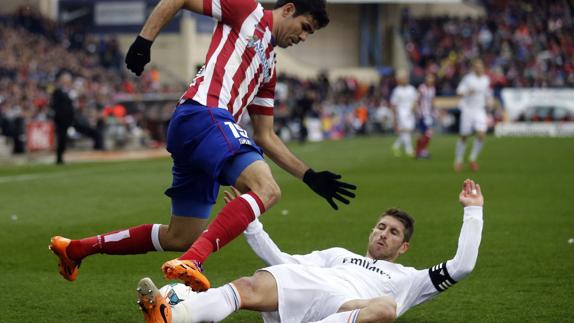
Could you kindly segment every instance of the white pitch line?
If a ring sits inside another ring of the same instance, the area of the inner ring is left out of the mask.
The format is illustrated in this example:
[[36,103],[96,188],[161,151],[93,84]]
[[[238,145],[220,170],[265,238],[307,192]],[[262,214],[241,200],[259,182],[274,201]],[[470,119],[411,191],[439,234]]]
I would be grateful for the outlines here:
[[62,172],[48,173],[28,174],[8,176],[0,176],[0,184],[5,183],[17,182],[37,180],[41,180],[45,179],[61,177],[73,175],[83,175],[98,172],[93,170],[91,171],[72,171]]
[[0,177],[0,183],[6,183],[17,182],[33,180],[40,179],[56,177],[59,177],[65,174],[63,173],[50,173],[46,174],[34,174],[22,175],[8,176],[4,176]]

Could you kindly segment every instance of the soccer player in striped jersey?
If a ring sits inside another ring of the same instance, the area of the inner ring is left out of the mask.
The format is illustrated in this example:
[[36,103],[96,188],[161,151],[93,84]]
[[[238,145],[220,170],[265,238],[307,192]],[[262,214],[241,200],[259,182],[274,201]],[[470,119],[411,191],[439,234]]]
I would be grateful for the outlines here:
[[425,78],[425,82],[418,87],[418,101],[416,113],[418,120],[418,126],[420,134],[416,144],[416,158],[429,158],[430,154],[427,149],[431,139],[434,114],[434,107],[433,103],[435,96],[435,88],[434,84],[435,80],[434,75],[428,73]]
[[458,247],[454,258],[422,270],[397,264],[396,259],[410,249],[409,242],[414,230],[414,220],[406,212],[396,209],[388,209],[378,220],[369,236],[366,255],[362,256],[342,248],[332,248],[303,255],[291,255],[281,251],[265,231],[261,223],[256,220],[247,229],[245,236],[252,249],[269,266],[258,271],[252,277],[245,277],[203,293],[195,293],[181,285],[163,287],[160,292],[149,278],[143,278],[139,285],[138,296],[140,303],[144,305],[146,322],[165,322],[180,323],[220,321],[239,309],[261,311],[265,323],[276,322],[292,323],[307,322],[339,323],[376,322],[391,322],[411,308],[440,294],[470,274],[474,267],[477,259],[483,225],[482,210],[484,201],[479,184],[466,179],[459,195],[459,201],[464,208],[463,222],[458,241]]
[[[265,10],[256,0],[162,0],[156,6],[126,55],[127,68],[139,75],[149,61],[151,45],[160,31],[181,8],[215,18],[217,22],[204,65],[181,98],[171,119],[167,135],[167,148],[173,158],[172,185],[165,193],[171,198],[172,216],[169,225],[147,224],[79,240],[71,240],[57,236],[52,238],[50,249],[60,258],[60,272],[67,280],[75,280],[81,260],[94,253],[117,254],[134,254],[152,251],[187,251],[179,258],[166,263],[161,267],[168,279],[180,279],[197,290],[206,290],[211,286],[199,267],[213,251],[217,251],[243,232],[248,224],[280,200],[281,192],[262,156],[263,152],[280,167],[305,183],[337,210],[335,199],[347,205],[353,196],[354,185],[339,181],[342,176],[326,171],[316,172],[293,154],[273,131],[274,95],[276,80],[275,66],[276,62],[275,46],[285,48],[306,40],[315,31],[326,26],[329,21],[325,8],[325,0],[279,0],[273,10]],[[233,185],[243,192],[241,196],[225,206],[207,227],[208,218],[217,196],[220,185]],[[250,114],[254,130],[253,139],[237,124],[246,111]]]

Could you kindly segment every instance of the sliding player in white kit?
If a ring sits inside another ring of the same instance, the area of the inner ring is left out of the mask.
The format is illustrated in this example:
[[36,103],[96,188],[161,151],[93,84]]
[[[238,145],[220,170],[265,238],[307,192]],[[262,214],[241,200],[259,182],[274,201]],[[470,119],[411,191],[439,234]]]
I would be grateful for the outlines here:
[[410,85],[407,73],[406,71],[399,71],[397,74],[397,81],[398,85],[393,89],[390,101],[392,109],[394,113],[395,121],[395,130],[398,137],[393,144],[392,149],[395,156],[399,157],[401,153],[400,149],[403,145],[405,154],[411,157],[414,156],[411,137],[415,126],[415,120],[414,109],[419,96],[414,86]]
[[477,161],[478,156],[483,146],[486,135],[487,127],[487,117],[486,108],[487,104],[491,104],[492,98],[492,93],[488,76],[484,74],[485,70],[483,62],[477,59],[472,62],[472,73],[467,74],[462,80],[457,89],[457,94],[462,96],[459,106],[461,111],[460,120],[460,137],[456,144],[455,155],[454,170],[458,172],[462,171],[467,138],[475,132],[476,136],[469,159],[470,169],[476,172],[479,168]]
[[[247,241],[256,254],[270,266],[257,271],[253,276],[241,278],[223,286],[199,294],[182,284],[166,285],[159,291],[149,278],[142,279],[138,286],[139,302],[151,304],[148,312],[155,312],[156,321],[147,316],[148,322],[187,322],[220,321],[239,309],[261,311],[265,322],[321,322],[325,323],[348,322],[391,322],[411,308],[434,297],[465,277],[473,270],[477,259],[483,225],[482,208],[484,201],[479,184],[466,179],[458,198],[464,208],[463,223],[458,242],[458,248],[454,258],[426,269],[420,270],[395,263],[398,257],[408,251],[414,220],[406,213],[397,209],[389,209],[381,216],[370,234],[366,256],[362,256],[342,248],[333,248],[314,252],[304,255],[292,255],[282,252],[263,229],[262,225],[257,219],[251,223],[245,233]],[[232,195],[226,191],[226,202],[231,201]]]

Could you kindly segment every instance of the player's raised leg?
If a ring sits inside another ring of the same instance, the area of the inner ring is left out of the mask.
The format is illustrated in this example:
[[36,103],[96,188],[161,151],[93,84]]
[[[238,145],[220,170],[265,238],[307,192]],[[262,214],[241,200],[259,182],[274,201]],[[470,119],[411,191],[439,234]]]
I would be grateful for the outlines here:
[[195,290],[201,291],[210,287],[197,280],[197,276],[201,273],[198,269],[198,264],[202,264],[213,252],[219,250],[243,232],[250,223],[278,201],[280,197],[280,190],[272,176],[269,166],[259,158],[255,158],[258,154],[253,151],[236,157],[224,172],[224,176],[234,178],[225,174],[236,173],[239,168],[241,171],[234,181],[236,186],[243,194],[226,205],[218,214],[208,227],[186,252],[179,258],[167,262],[161,267],[167,279],[180,279]]
[[72,240],[59,236],[52,237],[49,248],[59,259],[59,272],[66,280],[73,281],[77,279],[79,267],[83,259],[94,254],[124,255],[141,254],[151,251],[186,251],[207,227],[208,210],[203,218],[186,216],[172,215],[169,225],[153,224],[145,224],[125,229],[76,240]]
[[78,240],[72,240],[59,236],[52,237],[49,248],[59,259],[60,274],[66,279],[72,281],[76,280],[78,273],[78,269],[83,259],[88,256],[98,253],[118,255],[133,254],[141,254],[150,251],[162,251],[163,249],[159,243],[159,238],[160,224],[142,224],[142,225],[85,238]]

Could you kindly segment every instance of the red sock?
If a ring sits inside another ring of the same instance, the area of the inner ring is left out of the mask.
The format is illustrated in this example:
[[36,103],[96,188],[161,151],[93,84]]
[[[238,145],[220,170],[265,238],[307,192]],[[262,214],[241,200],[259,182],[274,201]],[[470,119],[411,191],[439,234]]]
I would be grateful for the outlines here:
[[430,141],[430,138],[427,134],[420,136],[417,141],[416,152],[417,155],[419,155],[424,151],[425,151]]
[[139,254],[156,250],[152,237],[153,224],[145,224],[134,227],[124,230],[120,230],[79,240],[73,240],[67,249],[68,256],[72,259],[78,261],[90,255],[97,253],[121,255],[126,254]]
[[423,147],[423,136],[422,136],[418,138],[416,144],[416,155],[418,156],[424,148]]
[[220,249],[239,235],[240,235],[255,218],[265,211],[263,203],[255,193],[251,192],[240,196],[229,203],[222,209],[214,220],[210,224],[207,229],[179,259],[184,260],[195,260],[203,263],[211,253]]
[[421,137],[422,141],[422,145],[421,150],[426,150],[430,142],[431,138],[431,137],[427,135],[424,135]]

